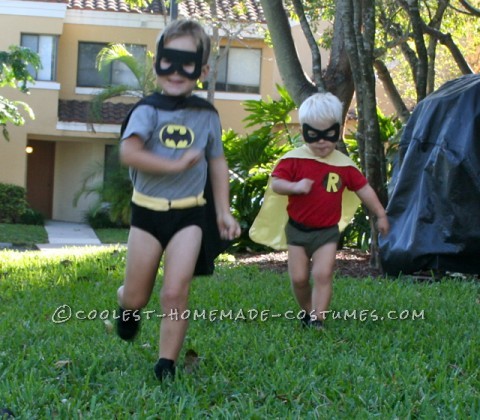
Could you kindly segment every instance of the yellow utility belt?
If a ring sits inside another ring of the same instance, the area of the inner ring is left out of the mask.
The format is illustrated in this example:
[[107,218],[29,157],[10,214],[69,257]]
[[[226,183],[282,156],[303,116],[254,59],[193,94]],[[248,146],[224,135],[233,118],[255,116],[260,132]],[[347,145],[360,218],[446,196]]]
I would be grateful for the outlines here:
[[165,198],[161,198],[148,196],[139,192],[134,189],[132,198],[132,202],[139,206],[150,209],[156,211],[167,211],[171,209],[183,209],[195,207],[202,206],[206,204],[206,200],[203,196],[203,192],[196,196],[185,197],[185,198],[169,200]]

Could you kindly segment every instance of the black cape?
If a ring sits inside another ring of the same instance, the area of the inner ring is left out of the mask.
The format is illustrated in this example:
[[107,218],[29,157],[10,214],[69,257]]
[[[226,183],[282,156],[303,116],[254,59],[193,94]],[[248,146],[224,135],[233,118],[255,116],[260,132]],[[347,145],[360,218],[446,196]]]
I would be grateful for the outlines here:
[[480,273],[480,75],[468,75],[448,82],[417,104],[403,132],[399,147],[400,163],[394,169],[392,180],[392,189],[387,210],[391,227],[389,235],[379,237],[382,265],[386,273],[392,275],[411,273],[429,269],[467,273]]
[[[206,200],[206,222],[203,230],[201,250],[196,265],[194,275],[199,276],[213,274],[215,266],[214,263],[215,259],[231,245],[231,241],[221,239],[218,228],[212,188],[209,175],[207,170],[207,179],[204,191],[204,196]],[[208,109],[217,112],[214,106],[206,100],[197,96],[179,97],[166,96],[156,92],[142,99],[134,105],[123,122],[121,128],[121,135],[124,132],[132,113],[135,108],[141,105],[149,105],[162,110],[173,111],[188,108],[193,108]]]

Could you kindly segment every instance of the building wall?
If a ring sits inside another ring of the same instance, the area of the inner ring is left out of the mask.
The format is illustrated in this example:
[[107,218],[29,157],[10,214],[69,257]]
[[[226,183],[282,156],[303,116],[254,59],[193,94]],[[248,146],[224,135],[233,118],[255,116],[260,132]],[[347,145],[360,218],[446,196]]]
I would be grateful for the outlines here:
[[[58,100],[58,90],[32,89],[28,95],[23,94],[17,90],[10,88],[1,88],[0,95],[12,100],[24,101],[31,107],[35,115],[35,119],[31,120],[26,113],[22,111],[27,123],[22,127],[16,127],[10,124],[7,126],[10,136],[10,141],[6,142],[3,138],[0,138],[0,182],[26,186],[26,156],[25,149],[29,133],[33,133],[54,135]],[[42,16],[32,17],[21,14],[30,12],[31,2],[21,2],[5,1],[0,4],[0,28],[2,28],[2,35],[0,39],[0,50],[7,50],[10,45],[19,45],[23,33],[61,34],[63,26],[62,9],[66,9],[66,5],[52,7],[46,4],[42,14],[60,15],[57,17],[48,17]]]
[[[83,196],[76,206],[74,203],[75,199],[85,178],[93,173],[98,175],[89,183],[92,185],[102,181],[103,177],[101,170],[101,166],[103,162],[105,148],[103,143],[99,144],[76,141],[77,142],[57,142],[56,147],[55,173],[63,176],[55,176],[53,209],[54,219],[63,220],[83,221],[85,214],[88,210],[95,203],[96,199],[95,195]],[[72,185],[77,187],[72,189]]]

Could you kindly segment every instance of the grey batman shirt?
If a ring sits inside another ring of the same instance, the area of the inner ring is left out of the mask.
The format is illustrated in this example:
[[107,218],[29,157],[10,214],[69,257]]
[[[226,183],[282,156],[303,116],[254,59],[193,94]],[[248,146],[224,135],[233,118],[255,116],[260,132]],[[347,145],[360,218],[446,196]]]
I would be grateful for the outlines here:
[[218,157],[223,155],[223,146],[221,140],[221,126],[219,116],[215,111],[207,109],[188,108],[174,111],[161,110],[148,105],[140,105],[133,112],[123,133],[122,140],[134,135],[138,136],[144,143],[147,150],[154,154],[167,159],[179,159],[187,149],[204,150],[205,158],[200,160],[196,165],[180,173],[170,174],[153,174],[140,171],[134,168],[130,168],[130,175],[135,190],[148,196],[166,198],[170,200],[199,195],[204,190],[207,174],[207,160]]

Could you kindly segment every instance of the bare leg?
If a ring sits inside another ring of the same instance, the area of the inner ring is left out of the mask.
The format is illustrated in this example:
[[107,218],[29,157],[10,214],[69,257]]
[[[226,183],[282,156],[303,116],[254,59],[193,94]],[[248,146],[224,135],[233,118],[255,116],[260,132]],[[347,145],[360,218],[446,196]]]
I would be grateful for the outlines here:
[[129,235],[126,273],[124,283],[117,291],[117,296],[120,307],[120,311],[116,322],[117,332],[118,336],[124,340],[133,340],[138,332],[140,324],[141,316],[138,310],[146,306],[150,298],[154,284],[159,263],[162,253],[161,247],[157,240],[148,233],[137,228],[132,228]]
[[310,261],[303,247],[298,246],[288,245],[288,269],[294,295],[300,307],[308,313],[310,313],[312,309],[312,290],[310,284],[310,270],[309,272]]
[[[202,232],[199,226],[189,226],[176,233],[167,246],[165,254],[165,263],[164,280],[160,298],[161,302],[162,312],[167,315],[162,319],[160,331],[159,357],[176,361],[182,347],[188,325],[188,319],[181,319],[181,314],[188,308],[188,300],[189,288],[193,275],[201,244]],[[168,315],[178,313],[178,319]]]
[[117,293],[118,301],[121,307],[133,310],[140,309],[147,305],[153,289],[157,273],[160,260],[163,252],[160,244],[152,235],[138,228],[132,227],[129,234],[126,273],[124,284],[118,289]]
[[312,294],[312,309],[319,320],[323,321],[325,318],[325,313],[328,309],[332,295],[332,289],[333,273],[335,262],[337,243],[329,243],[316,250],[312,257],[313,264],[312,269],[312,274],[314,287]]

